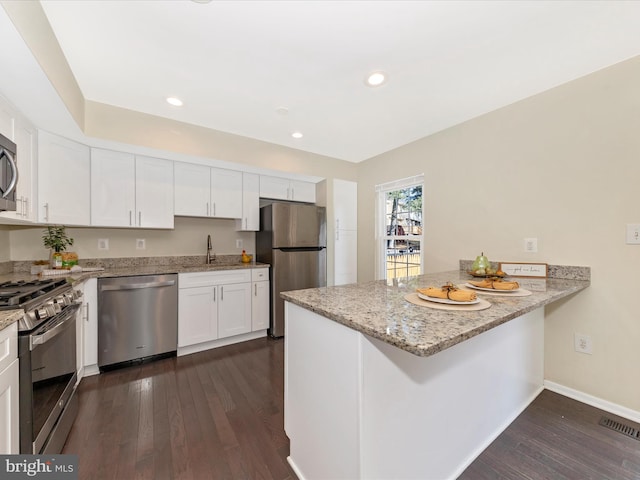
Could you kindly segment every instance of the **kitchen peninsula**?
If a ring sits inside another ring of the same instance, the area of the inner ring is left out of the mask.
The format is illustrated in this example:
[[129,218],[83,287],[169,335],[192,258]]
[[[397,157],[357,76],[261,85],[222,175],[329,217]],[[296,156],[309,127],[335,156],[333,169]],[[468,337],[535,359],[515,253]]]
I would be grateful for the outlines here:
[[285,362],[285,430],[291,441],[289,461],[300,478],[407,478],[436,479],[455,478],[544,388],[544,307],[589,287],[589,269],[582,267],[550,267],[550,278],[523,281],[531,296],[477,295],[491,304],[488,309],[475,311],[445,311],[411,303],[404,298],[421,287],[464,283],[473,279],[462,270],[401,279],[390,284],[381,281],[282,293],[286,303]]

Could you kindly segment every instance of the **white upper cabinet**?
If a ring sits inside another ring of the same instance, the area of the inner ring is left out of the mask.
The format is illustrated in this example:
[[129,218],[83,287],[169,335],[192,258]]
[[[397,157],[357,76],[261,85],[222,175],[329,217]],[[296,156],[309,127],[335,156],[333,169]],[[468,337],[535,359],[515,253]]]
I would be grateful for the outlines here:
[[174,162],[174,207],[175,215],[186,216],[207,217],[210,200],[211,183],[210,172],[210,167],[194,164]]
[[316,201],[316,189],[314,183],[266,175],[260,175],[260,197],[264,198],[284,200],[313,203]]
[[211,207],[212,211],[211,216],[221,218],[242,218],[242,184],[243,186],[242,172],[216,168],[211,168]]
[[136,192],[137,226],[147,228],[174,228],[174,220],[173,161],[143,156],[136,156]]
[[203,217],[232,218],[238,219],[242,217],[242,172],[205,166],[201,165],[176,162],[174,167],[175,173],[175,215]]
[[91,219],[92,225],[101,226],[134,226],[135,202],[135,159],[133,154],[93,148],[91,152]]
[[90,151],[89,147],[44,131],[38,131],[38,220],[42,223],[85,226],[90,225]]
[[242,173],[242,217],[236,221],[236,231],[258,231],[260,227],[259,222],[259,187],[260,189],[259,175],[248,173]]
[[101,149],[91,149],[91,224],[95,226],[128,227],[161,228],[173,228],[173,162],[166,160]]

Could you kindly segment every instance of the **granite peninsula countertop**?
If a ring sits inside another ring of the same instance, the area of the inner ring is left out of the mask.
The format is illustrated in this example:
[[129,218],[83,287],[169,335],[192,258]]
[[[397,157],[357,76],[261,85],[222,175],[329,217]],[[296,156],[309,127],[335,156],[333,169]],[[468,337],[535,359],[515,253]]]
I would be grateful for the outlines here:
[[474,279],[463,271],[450,271],[400,279],[389,285],[385,280],[339,286],[290,291],[281,293],[283,299],[360,332],[388,343],[418,356],[430,356],[533,310],[587,288],[590,284],[589,280],[547,278],[543,279],[520,279],[522,288],[532,291],[531,296],[517,297],[477,295],[491,304],[489,309],[478,311],[452,311],[438,310],[410,303],[403,297],[419,288],[445,285],[448,281],[458,285]]

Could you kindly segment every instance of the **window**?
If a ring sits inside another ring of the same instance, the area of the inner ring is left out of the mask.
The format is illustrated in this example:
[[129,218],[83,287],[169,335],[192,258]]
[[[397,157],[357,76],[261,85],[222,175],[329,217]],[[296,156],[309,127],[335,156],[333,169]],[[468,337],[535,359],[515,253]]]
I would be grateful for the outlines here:
[[423,175],[377,186],[378,198],[377,233],[379,250],[378,277],[390,280],[396,278],[422,274],[423,257],[422,253],[423,229],[422,215]]

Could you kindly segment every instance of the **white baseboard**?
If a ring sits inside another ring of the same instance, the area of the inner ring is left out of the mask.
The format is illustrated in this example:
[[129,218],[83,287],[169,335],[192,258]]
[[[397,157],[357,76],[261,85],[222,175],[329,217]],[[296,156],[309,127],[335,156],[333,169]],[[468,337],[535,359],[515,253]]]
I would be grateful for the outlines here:
[[287,456],[287,461],[298,478],[300,480],[305,480],[305,478],[300,471],[295,463],[290,456]]
[[585,393],[547,380],[544,380],[544,387],[549,390],[573,399],[600,409],[610,413],[630,420],[635,422],[640,423],[640,412],[605,400]]

